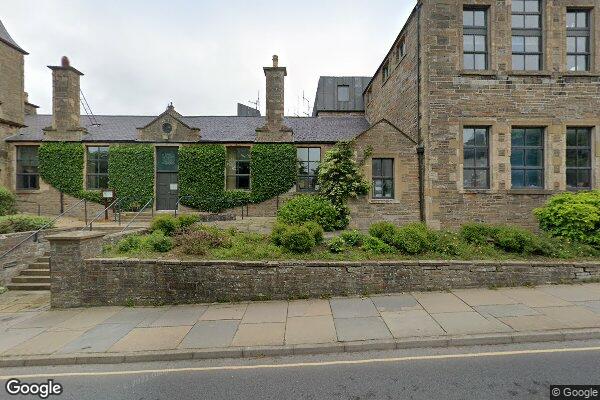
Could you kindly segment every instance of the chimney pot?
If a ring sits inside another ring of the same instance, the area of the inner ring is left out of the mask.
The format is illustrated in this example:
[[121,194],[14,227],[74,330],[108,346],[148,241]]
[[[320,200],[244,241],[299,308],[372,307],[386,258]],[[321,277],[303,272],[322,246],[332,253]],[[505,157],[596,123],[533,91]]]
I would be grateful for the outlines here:
[[63,56],[61,59],[61,65],[63,68],[67,68],[70,67],[70,62],[67,56]]
[[277,68],[278,66],[278,57],[277,55],[273,55],[272,59],[273,63],[273,67]]

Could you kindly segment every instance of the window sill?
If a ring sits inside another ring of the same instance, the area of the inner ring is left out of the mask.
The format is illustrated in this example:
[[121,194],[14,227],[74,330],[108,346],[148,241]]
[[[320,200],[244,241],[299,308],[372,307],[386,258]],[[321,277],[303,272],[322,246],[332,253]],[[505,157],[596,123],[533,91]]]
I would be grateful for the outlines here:
[[508,76],[523,76],[542,77],[552,77],[552,73],[548,71],[528,71],[514,70],[510,70],[512,71],[507,71]]
[[466,194],[489,194],[496,193],[491,189],[472,189],[468,188],[462,190],[461,193]]
[[43,193],[43,191],[42,190],[38,188],[39,189],[16,189],[15,192],[16,195],[25,194],[36,194]]
[[498,75],[497,71],[489,70],[461,70],[459,75],[468,76],[496,76]]
[[381,199],[371,198],[367,201],[371,204],[398,204],[399,202],[398,200],[394,199]]
[[514,195],[552,195],[557,193],[557,191],[546,189],[509,189],[507,194]]
[[566,71],[562,73],[564,76],[575,77],[600,77],[600,74],[591,72],[579,71],[574,72],[572,71]]

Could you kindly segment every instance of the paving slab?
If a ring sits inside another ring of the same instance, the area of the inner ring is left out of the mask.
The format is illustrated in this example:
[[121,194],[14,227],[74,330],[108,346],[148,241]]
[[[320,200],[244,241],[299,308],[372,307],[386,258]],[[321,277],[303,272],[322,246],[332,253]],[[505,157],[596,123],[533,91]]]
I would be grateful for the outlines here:
[[177,347],[193,326],[180,326],[178,327],[163,327],[135,328],[119,341],[109,348],[108,352],[126,352],[152,350],[166,350],[178,348]]
[[171,308],[163,314],[156,320],[150,324],[151,327],[170,326],[189,326],[193,325],[198,321],[200,317],[208,308],[206,305],[185,305],[181,306],[175,306]]
[[134,307],[130,308],[124,308],[103,322],[105,323],[134,324],[140,327],[148,327],[155,321],[167,312],[170,307]]
[[328,343],[337,341],[337,337],[334,322],[330,314],[325,316],[295,317],[288,318],[286,326],[285,337],[286,344]]
[[546,307],[536,309],[543,314],[571,328],[585,328],[600,327],[600,316],[587,308],[578,306],[571,306],[567,307]]
[[62,348],[58,353],[104,352],[124,337],[135,328],[135,324],[100,324],[87,331],[82,335]]
[[432,313],[459,312],[467,312],[474,311],[468,305],[452,293],[438,292],[418,292],[413,294],[418,302],[420,303],[427,312]]
[[558,298],[570,302],[576,302],[585,301],[600,300],[600,291],[592,287],[581,285],[548,285],[539,287],[539,290]]
[[9,329],[15,325],[34,317],[34,316],[39,315],[39,312],[21,312],[19,313],[0,313],[0,330]]
[[46,328],[25,328],[27,329],[6,330],[0,331],[0,353],[5,351],[18,345],[34,337],[43,332]]
[[123,307],[98,307],[96,308],[88,308],[68,319],[50,328],[50,330],[58,331],[63,330],[87,330],[103,322],[120,311]]
[[57,310],[42,312],[35,316],[17,324],[13,326],[14,329],[29,328],[39,327],[42,328],[51,328],[81,313],[83,311],[80,309],[75,309],[71,310]]
[[196,348],[209,348],[226,347],[230,346],[237,331],[239,323],[239,320],[214,320],[212,321],[200,321],[196,323],[180,344],[179,348],[185,349]]
[[530,307],[540,307],[563,306],[571,305],[571,303],[546,293],[536,288],[502,288],[497,290],[504,295]]
[[344,318],[334,319],[337,335],[339,341],[353,341],[377,339],[391,339],[392,335],[381,317],[361,317],[357,318]]
[[43,332],[36,336],[4,352],[3,355],[28,355],[51,354],[55,352],[84,333],[84,331],[79,331],[69,330],[71,331],[49,332]]
[[431,336],[444,335],[445,331],[440,326],[425,310],[409,310],[408,311],[390,312],[382,312],[381,314],[384,321],[394,337],[394,338],[398,338],[420,336]]
[[475,334],[501,332],[509,332],[513,330],[506,325],[492,317],[486,318],[476,312],[470,311],[472,312],[465,312],[443,313],[431,314],[433,318],[437,321],[448,334]]
[[471,306],[492,305],[505,305],[518,303],[517,301],[495,290],[485,289],[458,289],[451,292],[467,304]]
[[575,304],[586,308],[596,313],[600,314],[600,301],[585,301],[583,302],[576,302]]
[[298,300],[290,301],[288,307],[288,317],[301,317],[324,316],[332,314],[331,308],[328,300],[320,299],[310,299],[308,300]]
[[361,298],[356,297],[352,298],[333,298],[329,300],[334,318],[346,318],[369,317],[378,316],[379,314],[375,306],[370,298]]
[[240,324],[232,343],[233,346],[259,346],[284,345],[285,323],[258,323],[256,324]]
[[414,297],[410,294],[397,294],[399,295],[379,296],[372,296],[371,298],[375,306],[379,312],[394,312],[399,311],[418,310],[422,310],[421,306]]
[[534,315],[538,315],[541,313],[533,308],[527,306],[523,304],[502,304],[500,305],[484,305],[473,307],[476,311],[483,315],[490,315],[494,317],[508,317],[517,316]]
[[568,328],[568,326],[553,319],[545,315],[537,315],[533,316],[502,317],[498,319],[517,331],[537,331],[561,329]]
[[200,321],[218,320],[241,320],[247,308],[247,303],[238,303],[234,304],[211,304],[208,308],[202,315],[200,318]]
[[272,302],[266,302],[250,303],[247,308],[241,322],[243,324],[268,323],[285,323],[287,312],[288,303],[285,301],[274,301]]

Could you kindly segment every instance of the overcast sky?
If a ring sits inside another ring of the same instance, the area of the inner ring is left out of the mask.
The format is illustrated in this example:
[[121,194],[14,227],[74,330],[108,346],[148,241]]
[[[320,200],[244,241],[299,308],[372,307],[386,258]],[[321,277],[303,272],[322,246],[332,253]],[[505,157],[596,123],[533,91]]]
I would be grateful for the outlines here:
[[182,115],[235,115],[237,101],[246,104],[260,95],[263,114],[265,83],[262,67],[270,65],[272,54],[279,54],[280,66],[287,66],[285,99],[287,116],[308,111],[301,104],[302,91],[309,98],[311,111],[319,75],[355,76],[371,76],[393,43],[414,5],[414,0],[304,0],[300,1],[242,0],[27,0],[1,0],[0,18],[15,41],[31,54],[25,57],[25,86],[31,102],[40,106],[40,113],[51,113],[51,72],[46,66],[59,64],[61,56],[68,55],[73,66],[83,72],[82,88],[95,114],[158,115],[171,100]]

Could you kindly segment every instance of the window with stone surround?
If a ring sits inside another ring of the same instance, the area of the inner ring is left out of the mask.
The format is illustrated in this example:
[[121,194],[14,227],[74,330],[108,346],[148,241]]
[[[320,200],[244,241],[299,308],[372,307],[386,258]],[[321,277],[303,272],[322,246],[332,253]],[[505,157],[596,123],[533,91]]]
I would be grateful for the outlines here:
[[541,70],[543,66],[542,58],[543,54],[542,49],[542,6],[540,0],[512,0],[512,70],[535,71]]
[[567,10],[567,67],[568,71],[589,71],[590,67],[590,13],[586,10]]
[[382,73],[382,79],[384,83],[389,77],[389,62],[386,61],[384,65],[383,64]]
[[298,173],[297,187],[299,191],[305,192],[316,191],[317,185],[317,176],[321,158],[321,149],[318,147],[297,147]]
[[376,199],[394,199],[394,158],[372,158],[372,176],[373,198]]
[[463,66],[465,70],[486,70],[488,67],[488,49],[487,40],[488,34],[487,13],[486,9],[467,7],[463,11]]
[[467,189],[489,189],[490,185],[489,138],[489,127],[463,127],[463,187]]
[[89,146],[87,149],[87,158],[86,187],[91,190],[108,189],[108,156],[109,146],[103,146],[95,147]]
[[38,167],[39,163],[38,158],[38,146],[17,146],[16,151],[17,151],[16,168],[16,189],[33,190],[39,189],[39,176]]
[[396,61],[399,62],[405,54],[406,52],[406,45],[405,40],[406,39],[402,38],[397,46],[396,55]]
[[578,127],[576,128],[568,128],[566,140],[567,147],[566,152],[566,175],[567,187],[572,190],[583,189],[591,189],[591,159],[592,155],[591,146],[591,142],[592,132],[591,128]]
[[511,166],[512,188],[519,189],[540,189],[544,187],[544,128],[526,128],[516,127],[512,129],[511,140]]
[[226,188],[228,190],[238,189],[245,190],[250,190],[250,147],[227,147]]

